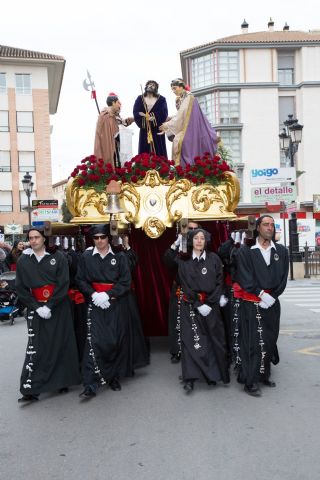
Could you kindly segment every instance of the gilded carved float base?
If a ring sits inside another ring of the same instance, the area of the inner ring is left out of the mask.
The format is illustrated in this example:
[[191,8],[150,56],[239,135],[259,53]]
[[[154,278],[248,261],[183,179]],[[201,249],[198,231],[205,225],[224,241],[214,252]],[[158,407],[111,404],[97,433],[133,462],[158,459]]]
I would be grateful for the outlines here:
[[[187,179],[171,180],[163,180],[156,170],[149,170],[144,179],[136,183],[121,183],[120,205],[124,212],[112,216],[119,221],[119,230],[126,230],[130,222],[135,228],[142,228],[150,238],[159,238],[166,228],[173,226],[175,222],[185,218],[196,220],[223,220],[237,217],[233,212],[238,205],[240,194],[239,182],[234,172],[225,172],[222,180],[219,185],[204,184],[196,186]],[[67,206],[74,217],[71,222],[77,224],[85,224],[108,223],[111,215],[104,213],[108,204],[108,192],[98,192],[93,189],[84,189],[77,186],[72,177],[67,184],[66,195]]]

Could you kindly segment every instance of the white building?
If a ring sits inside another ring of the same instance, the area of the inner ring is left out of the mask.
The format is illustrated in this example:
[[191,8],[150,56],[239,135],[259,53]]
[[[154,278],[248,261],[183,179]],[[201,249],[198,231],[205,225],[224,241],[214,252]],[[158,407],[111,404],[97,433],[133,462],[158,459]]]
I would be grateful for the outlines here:
[[22,185],[22,178],[28,171],[32,177],[33,189],[31,199],[53,199],[52,186],[50,135],[51,134],[50,115],[56,113],[60,94],[65,64],[65,60],[61,56],[15,48],[0,45],[0,225],[14,223],[28,225],[28,214],[24,209],[27,205],[27,198]]
[[247,23],[243,21],[241,34],[225,37],[204,45],[193,47],[180,53],[183,77],[190,86],[212,124],[220,134],[225,145],[232,149],[233,157],[242,185],[242,196],[238,211],[243,213],[266,212],[264,204],[252,206],[251,199],[250,170],[284,166],[288,166],[288,161],[280,151],[278,135],[290,113],[304,126],[302,141],[294,158],[296,169],[306,172],[297,179],[298,199],[301,207],[297,217],[312,217],[312,206],[313,194],[320,194],[319,135],[317,121],[320,102],[320,31],[290,31],[287,25],[280,31],[274,31],[274,22],[270,20],[267,31],[249,33]]

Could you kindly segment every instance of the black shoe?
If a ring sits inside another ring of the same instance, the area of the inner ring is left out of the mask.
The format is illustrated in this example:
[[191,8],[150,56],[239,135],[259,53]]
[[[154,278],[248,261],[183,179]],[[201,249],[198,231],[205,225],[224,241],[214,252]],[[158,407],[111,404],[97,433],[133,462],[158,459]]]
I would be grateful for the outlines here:
[[171,357],[171,363],[175,364],[179,363],[181,358],[181,354],[172,354]]
[[276,383],[274,381],[270,380],[265,380],[261,383],[263,383],[263,385],[273,388],[276,387]]
[[18,399],[19,404],[20,403],[25,402],[29,402],[38,401],[39,399],[39,395],[32,395],[28,394],[30,395],[22,395],[22,397]]
[[120,391],[122,388],[120,382],[119,383],[118,379],[114,378],[110,380],[109,384],[110,388],[114,391]]
[[209,386],[213,386],[217,385],[217,382],[215,381],[209,381],[207,382]]
[[83,392],[78,395],[81,397],[83,397],[88,399],[92,398],[96,396],[96,393],[94,389],[89,385],[87,386],[86,386]]
[[60,388],[58,391],[59,394],[67,393],[69,392],[69,388],[67,387],[62,387],[64,388]]
[[261,391],[258,384],[253,384],[251,385],[245,385],[244,387],[244,391],[249,395],[257,397],[261,396]]
[[186,381],[184,387],[183,387],[185,391],[186,394],[190,394],[193,390],[194,389],[194,385],[193,381]]

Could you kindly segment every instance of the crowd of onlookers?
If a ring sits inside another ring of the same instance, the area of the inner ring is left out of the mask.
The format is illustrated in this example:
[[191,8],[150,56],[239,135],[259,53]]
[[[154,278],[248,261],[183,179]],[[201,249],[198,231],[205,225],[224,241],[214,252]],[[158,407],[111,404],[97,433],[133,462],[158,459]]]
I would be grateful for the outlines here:
[[4,242],[0,242],[0,274],[7,271],[16,271],[16,265],[17,261],[25,248],[29,247],[29,244],[20,240],[15,240],[12,247],[9,243]]

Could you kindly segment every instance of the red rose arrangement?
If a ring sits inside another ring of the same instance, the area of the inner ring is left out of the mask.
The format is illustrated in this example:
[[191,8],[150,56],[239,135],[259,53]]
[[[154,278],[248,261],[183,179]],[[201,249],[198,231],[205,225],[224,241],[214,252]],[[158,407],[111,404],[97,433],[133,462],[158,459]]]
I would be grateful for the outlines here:
[[110,164],[106,164],[102,159],[98,159],[93,155],[84,158],[79,165],[75,167],[71,175],[79,186],[87,189],[93,188],[97,191],[104,191],[107,184],[112,180],[131,183],[137,183],[145,178],[147,170],[154,170],[158,171],[160,177],[165,180],[171,180],[185,178],[189,180],[196,185],[207,183],[217,185],[221,182],[224,172],[232,170],[228,163],[217,154],[213,156],[206,152],[202,156],[195,157],[195,165],[188,165],[184,168],[180,166],[175,166],[174,161],[169,160],[164,157],[146,153],[137,155],[127,162],[120,168],[115,168]]

